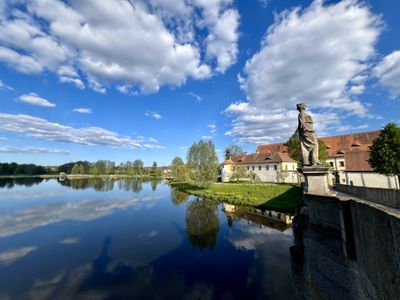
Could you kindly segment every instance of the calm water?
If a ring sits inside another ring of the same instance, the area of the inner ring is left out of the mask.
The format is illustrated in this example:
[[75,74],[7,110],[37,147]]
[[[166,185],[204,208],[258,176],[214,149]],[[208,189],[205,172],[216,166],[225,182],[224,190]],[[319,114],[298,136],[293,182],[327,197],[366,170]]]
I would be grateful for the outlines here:
[[221,204],[212,204],[170,189],[168,185],[161,182],[145,182],[134,180],[77,180],[60,182],[56,180],[0,180],[0,299],[293,299],[294,293],[290,264],[289,247],[293,242],[291,229],[276,229],[224,213]]

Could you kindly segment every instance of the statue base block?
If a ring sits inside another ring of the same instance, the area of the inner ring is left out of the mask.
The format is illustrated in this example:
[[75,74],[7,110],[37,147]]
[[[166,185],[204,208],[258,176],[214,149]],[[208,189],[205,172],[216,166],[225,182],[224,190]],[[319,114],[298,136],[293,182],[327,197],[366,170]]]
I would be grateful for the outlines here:
[[329,190],[328,179],[329,168],[324,166],[307,166],[298,169],[300,173],[304,175],[305,183],[304,192],[310,194],[323,195],[327,195],[331,196],[335,194]]

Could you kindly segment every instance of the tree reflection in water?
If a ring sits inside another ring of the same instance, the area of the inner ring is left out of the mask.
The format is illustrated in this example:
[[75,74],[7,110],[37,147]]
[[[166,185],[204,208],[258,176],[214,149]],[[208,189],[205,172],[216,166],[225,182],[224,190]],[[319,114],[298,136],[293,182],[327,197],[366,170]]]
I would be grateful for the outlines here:
[[41,183],[44,179],[43,178],[35,177],[32,177],[28,178],[0,178],[0,188],[12,188],[16,185],[23,185],[27,187],[30,187],[36,184],[37,184]]
[[171,200],[173,204],[177,206],[179,205],[187,202],[189,195],[183,192],[176,189],[171,188]]
[[213,203],[197,198],[196,200],[189,203],[186,210],[186,228],[189,240],[192,245],[200,249],[207,249],[205,248],[213,249],[215,248],[220,225],[219,220],[217,213],[217,205]]

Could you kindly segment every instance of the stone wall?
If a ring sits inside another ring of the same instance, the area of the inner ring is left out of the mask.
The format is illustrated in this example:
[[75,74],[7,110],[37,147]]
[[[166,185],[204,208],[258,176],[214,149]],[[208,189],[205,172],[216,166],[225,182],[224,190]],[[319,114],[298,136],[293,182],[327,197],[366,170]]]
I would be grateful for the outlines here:
[[394,189],[399,188],[399,184],[395,176],[388,176],[380,174],[373,172],[363,172],[349,171],[345,173],[345,182],[347,185],[351,185],[363,187],[386,188],[390,189]]
[[347,185],[337,184],[336,186],[336,190],[359,198],[395,208],[400,209],[400,190],[396,189],[389,189],[377,188],[363,187]]
[[[293,259],[293,273],[297,289],[297,299],[396,299],[400,293],[400,211],[360,200],[350,200],[344,201],[338,197],[306,195],[304,201],[303,214],[297,215],[294,224],[294,234],[298,245],[301,245],[304,254],[301,259]],[[302,220],[299,225],[298,220]]]

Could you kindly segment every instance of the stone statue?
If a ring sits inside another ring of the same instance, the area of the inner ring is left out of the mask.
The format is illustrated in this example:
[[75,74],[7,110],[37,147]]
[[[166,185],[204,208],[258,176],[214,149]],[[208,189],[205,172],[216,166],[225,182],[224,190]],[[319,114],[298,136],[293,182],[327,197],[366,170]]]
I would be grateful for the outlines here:
[[300,139],[302,159],[303,163],[303,166],[317,165],[321,165],[321,162],[319,160],[319,149],[318,140],[313,127],[313,121],[310,115],[305,113],[306,105],[303,103],[299,103],[296,107],[299,112],[298,121],[298,131]]

